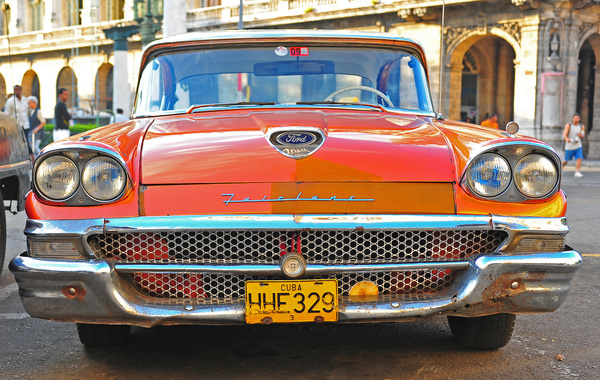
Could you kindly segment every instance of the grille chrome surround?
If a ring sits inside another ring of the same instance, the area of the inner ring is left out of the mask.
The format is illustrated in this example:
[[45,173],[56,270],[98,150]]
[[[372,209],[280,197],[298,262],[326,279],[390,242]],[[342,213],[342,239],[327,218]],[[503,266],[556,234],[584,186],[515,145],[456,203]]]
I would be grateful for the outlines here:
[[[346,230],[283,231],[275,230],[190,230],[171,232],[140,232],[95,234],[88,237],[88,244],[98,258],[118,260],[120,269],[132,264],[273,265],[278,265],[280,256],[288,252],[300,253],[306,258],[308,265],[369,265],[399,263],[443,263],[464,261],[469,256],[485,252],[495,252],[509,236],[505,231],[479,230],[370,230],[366,231]],[[161,273],[147,272],[128,273],[135,288],[143,294],[150,297],[176,299],[193,299],[200,303],[220,303],[239,302],[245,298],[244,283],[249,280],[264,280],[282,278],[278,276],[196,272],[166,272]],[[332,273],[302,278],[334,278],[338,280],[338,291],[341,296],[346,296],[353,285],[361,281],[370,281],[377,285],[380,294],[436,294],[448,288],[456,275],[456,270],[444,269],[441,264],[439,269],[353,273]]]

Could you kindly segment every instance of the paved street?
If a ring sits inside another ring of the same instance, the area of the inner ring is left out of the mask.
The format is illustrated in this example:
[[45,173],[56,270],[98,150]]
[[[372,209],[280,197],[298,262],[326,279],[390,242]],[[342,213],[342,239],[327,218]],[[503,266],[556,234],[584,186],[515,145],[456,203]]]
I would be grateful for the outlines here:
[[[600,167],[586,167],[582,179],[573,178],[573,167],[567,167],[563,180],[569,202],[568,219],[572,231],[567,238],[568,244],[584,253],[585,264],[578,273],[567,301],[557,312],[549,314],[519,315],[513,339],[505,348],[490,352],[466,350],[453,341],[445,319],[441,317],[422,321],[376,325],[318,325],[303,327],[288,325],[221,327],[164,327],[152,329],[135,329],[128,344],[123,348],[103,349],[85,349],[78,341],[75,325],[29,318],[24,312],[17,294],[17,287],[6,267],[0,279],[0,378],[39,379],[125,378],[158,379],[200,378],[215,379],[243,378],[348,379],[599,379],[600,374],[600,327],[597,310],[600,302]],[[25,249],[25,239],[22,233],[25,217],[22,213],[16,216],[7,215],[9,230],[7,256],[12,257]]]

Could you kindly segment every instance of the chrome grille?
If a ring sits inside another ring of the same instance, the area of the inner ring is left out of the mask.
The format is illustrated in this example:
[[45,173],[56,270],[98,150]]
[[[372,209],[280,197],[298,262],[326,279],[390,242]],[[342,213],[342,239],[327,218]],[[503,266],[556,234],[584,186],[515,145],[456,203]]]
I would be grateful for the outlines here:
[[[391,230],[361,231],[357,230],[275,231],[226,231],[192,230],[194,231],[116,233],[93,235],[87,241],[97,257],[113,259],[128,263],[165,264],[247,264],[278,265],[280,256],[288,252],[297,252],[303,254],[309,264],[359,264],[458,261],[477,253],[496,251],[507,237],[507,233],[501,231],[461,230],[427,231]],[[206,273],[144,273],[129,274],[136,289],[149,296],[159,299],[188,299],[203,303],[221,303],[234,302],[245,297],[245,282],[249,280],[267,280],[276,278],[242,275]],[[435,294],[443,291],[451,285],[456,273],[449,270],[427,270],[399,272],[334,274],[317,278],[334,278],[338,280],[338,291],[341,296],[348,295],[352,286],[361,281],[369,281],[377,285],[380,294]]]
[[[196,299],[211,303],[234,302],[245,298],[245,282],[251,280],[268,280],[269,278],[262,276],[256,276],[220,274],[154,273],[136,273],[131,275],[136,288],[147,295],[160,298]],[[342,296],[348,295],[352,286],[361,281],[369,281],[377,285],[380,294],[427,294],[438,293],[450,286],[455,275],[454,271],[448,270],[430,270],[426,271],[414,271],[383,273],[360,273],[334,274],[326,276],[308,277],[302,279],[338,279],[338,294]]]
[[142,263],[250,264],[278,264],[280,256],[288,252],[299,252],[306,258],[308,263],[329,264],[353,264],[414,262],[429,261],[452,261],[461,260],[473,254],[495,251],[506,237],[506,233],[499,231],[463,230],[431,231],[361,231],[353,230],[323,231],[319,230],[295,232],[285,231],[217,231],[196,230],[192,231],[144,233],[116,233],[93,235],[87,240],[96,255],[101,258],[111,258]]

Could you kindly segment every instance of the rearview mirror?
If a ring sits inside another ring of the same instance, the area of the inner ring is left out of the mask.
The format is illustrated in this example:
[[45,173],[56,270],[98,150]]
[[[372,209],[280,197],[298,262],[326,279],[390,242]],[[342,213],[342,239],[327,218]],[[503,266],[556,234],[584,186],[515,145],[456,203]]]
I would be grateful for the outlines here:
[[259,76],[270,76],[293,75],[306,75],[331,74],[335,72],[335,65],[333,61],[284,61],[282,62],[268,62],[258,63],[254,65],[254,75]]

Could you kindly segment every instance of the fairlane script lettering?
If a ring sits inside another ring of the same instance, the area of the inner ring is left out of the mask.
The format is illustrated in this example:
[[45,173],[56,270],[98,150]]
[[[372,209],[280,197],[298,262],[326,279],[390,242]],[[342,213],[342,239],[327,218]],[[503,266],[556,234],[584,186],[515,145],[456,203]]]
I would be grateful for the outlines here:
[[228,205],[231,203],[241,203],[264,202],[278,202],[301,201],[321,201],[354,202],[370,202],[375,200],[373,199],[358,199],[353,196],[346,198],[338,198],[334,196],[327,198],[320,198],[317,196],[313,196],[309,198],[301,198],[301,192],[294,198],[286,198],[282,196],[277,198],[269,198],[265,195],[262,199],[252,199],[248,197],[241,199],[234,199],[235,194],[223,194],[221,196],[230,197],[222,202]]

